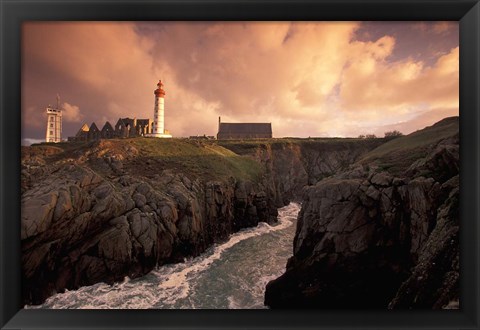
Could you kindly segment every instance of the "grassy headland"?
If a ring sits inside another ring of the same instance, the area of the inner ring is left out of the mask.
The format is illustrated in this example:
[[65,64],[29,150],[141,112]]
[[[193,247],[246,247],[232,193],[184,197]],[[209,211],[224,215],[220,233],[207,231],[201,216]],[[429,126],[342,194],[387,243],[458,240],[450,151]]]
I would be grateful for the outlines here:
[[396,138],[379,146],[365,155],[359,162],[363,164],[374,164],[394,174],[400,174],[410,166],[416,160],[426,156],[427,152],[437,145],[441,141],[450,137],[455,137],[459,132],[459,117],[450,117],[442,120],[433,125],[405,136]]

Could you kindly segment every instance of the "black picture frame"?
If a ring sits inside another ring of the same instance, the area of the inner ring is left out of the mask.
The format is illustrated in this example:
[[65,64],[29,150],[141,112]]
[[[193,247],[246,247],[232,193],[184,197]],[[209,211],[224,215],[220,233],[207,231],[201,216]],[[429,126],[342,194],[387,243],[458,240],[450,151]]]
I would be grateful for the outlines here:
[[[1,329],[181,329],[251,329],[342,328],[479,329],[479,200],[479,149],[480,5],[477,0],[406,0],[376,1],[346,0],[312,1],[276,0],[268,1],[232,0],[228,1],[212,0],[124,0],[118,1],[0,0],[1,28],[1,90],[0,205],[1,217],[0,226],[0,323]],[[401,20],[415,21],[452,20],[460,22],[460,146],[461,166],[460,170],[461,264],[461,295],[460,310],[427,311],[378,311],[237,310],[25,310],[21,304],[20,207],[21,71],[21,23],[28,20],[140,20],[241,20],[335,20],[380,21]]]

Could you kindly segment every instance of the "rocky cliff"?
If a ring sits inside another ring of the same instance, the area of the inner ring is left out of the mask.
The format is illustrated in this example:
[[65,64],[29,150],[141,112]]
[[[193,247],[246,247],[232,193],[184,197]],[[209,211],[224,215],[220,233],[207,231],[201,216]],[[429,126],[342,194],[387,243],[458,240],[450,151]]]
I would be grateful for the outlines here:
[[158,265],[181,261],[186,257],[198,255],[215,242],[226,240],[230,234],[242,228],[256,225],[259,221],[276,222],[277,209],[298,196],[304,186],[347,166],[384,141],[332,140],[270,140],[251,142],[228,142],[223,147],[214,142],[135,138],[137,139],[104,140],[88,143],[67,143],[55,145],[39,145],[22,148],[22,217],[21,226],[24,303],[38,304],[54,293],[102,281],[110,283],[121,280],[126,276],[135,277],[143,275]]
[[277,204],[286,204],[290,201],[302,202],[302,192],[304,188],[347,168],[362,156],[384,143],[384,139],[359,139],[337,138],[322,138],[312,139],[289,139],[267,140],[233,141],[219,141],[220,145],[231,150],[237,154],[248,157],[265,167],[265,173],[275,188],[275,195],[278,199]]
[[273,308],[404,308],[441,308],[453,301],[458,301],[459,283],[458,201],[459,197],[459,148],[458,117],[445,119],[434,125],[405,137],[398,138],[382,145],[368,153],[348,169],[324,179],[304,191],[302,209],[299,215],[294,245],[294,256],[289,260],[285,274],[267,284],[265,304]]
[[186,142],[148,141],[143,139],[94,142],[85,146],[65,145],[61,148],[49,146],[36,146],[24,149],[22,159],[22,213],[21,232],[23,260],[24,299],[26,303],[40,303],[52,293],[102,281],[109,282],[120,280],[125,276],[136,277],[146,273],[158,264],[181,261],[185,257],[198,255],[213,243],[227,239],[230,234],[244,227],[257,225],[259,221],[276,221],[276,205],[272,202],[273,197],[262,176],[262,169],[253,162],[230,153],[226,149]]

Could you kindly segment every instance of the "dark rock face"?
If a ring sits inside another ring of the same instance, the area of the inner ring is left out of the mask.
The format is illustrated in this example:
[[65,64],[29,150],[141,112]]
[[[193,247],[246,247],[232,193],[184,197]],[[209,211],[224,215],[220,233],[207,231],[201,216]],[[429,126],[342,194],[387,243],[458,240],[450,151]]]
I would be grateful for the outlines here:
[[452,138],[443,140],[430,148],[400,176],[394,176],[378,167],[357,164],[346,171],[330,177],[305,190],[303,206],[299,216],[294,244],[294,256],[288,261],[286,273],[266,286],[265,304],[273,308],[413,308],[441,308],[453,300],[458,299],[459,271],[458,216],[459,175],[458,134]]
[[[413,180],[391,176],[387,173],[358,166],[345,170],[364,154],[384,142],[379,139],[368,141],[317,142],[313,140],[300,143],[267,143],[244,153],[265,167],[265,175],[255,180],[193,178],[186,173],[163,167],[161,159],[149,159],[132,145],[125,144],[121,152],[115,149],[112,141],[93,142],[87,151],[64,153],[54,146],[35,151],[25,148],[22,152],[22,238],[24,303],[38,304],[54,293],[102,281],[110,283],[121,280],[126,276],[137,277],[166,262],[181,262],[185,257],[198,255],[215,242],[223,241],[232,233],[242,228],[256,225],[259,221],[276,222],[277,209],[292,200],[304,201],[295,238],[295,255],[289,263],[287,273],[268,287],[267,301],[272,307],[287,306],[286,301],[297,307],[318,305],[319,290],[340,301],[346,296],[357,307],[363,292],[355,283],[360,272],[370,285],[382,285],[380,292],[391,290],[388,297],[393,298],[392,284],[397,287],[412,274],[408,271],[423,254],[420,250],[432,237],[438,211],[432,212],[431,203],[448,196],[448,188],[441,188],[451,170],[438,170],[445,164],[456,167],[449,159],[458,155],[458,151],[448,146],[449,154],[441,152],[411,168],[407,177],[413,177],[433,168],[438,172],[434,178],[422,177]],[[441,279],[456,287],[455,272]],[[379,298],[385,306],[389,301],[383,293],[370,304],[377,306]],[[436,241],[444,241],[450,238],[439,232]],[[443,213],[456,211],[445,204]],[[396,304],[410,304],[401,296]],[[370,259],[383,260],[380,268]],[[445,252],[439,251],[430,258],[438,258]],[[356,298],[346,293],[357,291]],[[323,277],[332,279],[327,286]],[[338,283],[350,283],[347,289]],[[413,282],[418,276],[411,283],[420,287],[424,284]],[[410,224],[407,218],[417,219]],[[372,295],[365,286],[366,295]]]
[[161,169],[153,180],[148,180],[139,173],[128,173],[125,169],[128,159],[118,156],[99,157],[98,153],[89,161],[84,154],[73,160],[63,160],[46,165],[43,154],[24,158],[21,235],[22,242],[24,303],[42,303],[51,294],[103,281],[109,283],[120,280],[126,276],[137,277],[164,263],[182,261],[185,257],[198,255],[215,242],[227,239],[230,234],[242,228],[257,225],[259,221],[276,222],[277,208],[275,190],[266,178],[257,182],[237,180],[232,177],[229,181],[203,181],[199,179],[192,180],[182,173]]
[[321,180],[347,168],[367,152],[384,143],[383,139],[374,139],[370,140],[338,141],[322,141],[308,140],[298,143],[267,143],[259,146],[252,150],[238,150],[235,145],[226,145],[225,148],[230,148],[237,153],[249,156],[266,167],[267,175],[275,190],[273,194],[277,197],[276,203],[280,205],[287,205],[289,201],[301,201],[304,187],[314,184]]
[[458,220],[459,184],[457,175],[441,186],[449,193],[447,198],[438,209],[436,225],[420,252],[418,260],[408,278],[403,282],[395,296],[389,304],[389,308],[431,308],[435,309],[444,308],[451,301],[458,300],[459,284],[459,225]]

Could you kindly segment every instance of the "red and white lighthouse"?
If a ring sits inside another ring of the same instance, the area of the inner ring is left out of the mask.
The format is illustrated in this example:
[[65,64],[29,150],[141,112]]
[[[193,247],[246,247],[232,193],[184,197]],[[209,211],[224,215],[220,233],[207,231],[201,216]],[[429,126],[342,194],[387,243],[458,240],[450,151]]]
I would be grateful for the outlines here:
[[165,90],[163,89],[164,85],[160,79],[157,85],[159,87],[154,91],[155,99],[154,111],[153,124],[152,134],[148,135],[152,137],[165,138],[171,138],[172,136],[165,130],[164,119],[164,108]]

